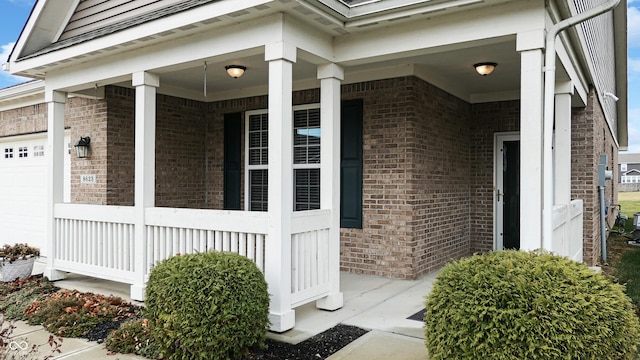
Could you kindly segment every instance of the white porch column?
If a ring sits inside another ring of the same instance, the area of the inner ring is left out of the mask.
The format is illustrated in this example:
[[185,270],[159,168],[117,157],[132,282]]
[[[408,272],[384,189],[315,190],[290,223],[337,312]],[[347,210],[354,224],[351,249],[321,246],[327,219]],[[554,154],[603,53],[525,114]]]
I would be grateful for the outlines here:
[[521,56],[521,114],[520,122],[521,152],[520,171],[521,175],[520,192],[520,249],[527,251],[542,248],[543,178],[543,60],[544,34],[537,32],[523,34],[518,34],[517,43],[517,48]]
[[569,204],[571,201],[571,96],[573,95],[574,89],[572,82],[568,81],[563,83],[556,83],[555,108],[555,117],[554,178],[555,183],[554,204]]
[[145,216],[145,209],[155,205],[155,150],[156,128],[156,89],[159,85],[159,79],[157,75],[146,72],[132,73],[132,85],[136,88],[135,101],[135,191],[135,243],[134,247],[135,259],[135,277],[134,282],[131,286],[131,298],[135,300],[144,300],[145,290],[145,280],[146,254],[145,241],[146,237]]
[[269,225],[266,249],[265,277],[268,284],[271,296],[269,317],[272,331],[283,332],[292,328],[295,324],[295,313],[291,307],[291,220],[293,208],[292,133],[292,65],[296,60],[296,47],[282,42],[267,45],[265,49],[265,61],[269,61],[269,88],[268,93],[269,130],[268,143],[269,151],[268,160],[269,164],[268,177],[268,203]]
[[341,82],[344,78],[343,68],[335,64],[323,64],[318,67],[318,77],[321,81],[320,105],[321,131],[321,209],[331,209],[331,227],[329,231],[329,267],[331,287],[330,293],[327,297],[317,300],[316,306],[321,309],[333,311],[343,307],[343,295],[340,291],[340,148]]
[[45,92],[45,101],[48,107],[47,150],[47,162],[48,168],[47,173],[48,177],[47,182],[47,222],[46,226],[47,264],[43,275],[50,280],[57,280],[64,279],[66,273],[55,270],[54,265],[54,259],[56,255],[55,236],[55,227],[54,210],[55,204],[64,202],[64,153],[65,149],[64,138],[64,112],[67,95],[66,93],[47,89]]

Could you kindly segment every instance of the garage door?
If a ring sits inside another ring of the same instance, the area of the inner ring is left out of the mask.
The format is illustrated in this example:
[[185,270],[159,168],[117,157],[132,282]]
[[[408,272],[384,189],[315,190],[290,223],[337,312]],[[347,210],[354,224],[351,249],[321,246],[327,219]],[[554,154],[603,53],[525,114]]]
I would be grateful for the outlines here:
[[[45,241],[47,192],[47,158],[46,133],[41,134],[4,138],[0,138],[0,244],[9,243],[26,242],[41,249],[42,256],[47,254]],[[64,202],[70,201],[70,161],[69,152],[65,151],[65,181]],[[69,139],[65,136],[65,143],[69,144]]]

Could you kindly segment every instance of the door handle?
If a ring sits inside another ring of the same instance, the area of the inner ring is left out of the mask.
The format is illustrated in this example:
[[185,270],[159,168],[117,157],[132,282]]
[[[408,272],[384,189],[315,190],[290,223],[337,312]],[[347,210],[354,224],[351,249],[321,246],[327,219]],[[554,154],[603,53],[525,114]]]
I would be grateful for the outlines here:
[[500,200],[500,197],[503,196],[505,195],[499,191],[501,190],[497,189],[496,192],[496,197],[498,202],[500,202],[501,198]]

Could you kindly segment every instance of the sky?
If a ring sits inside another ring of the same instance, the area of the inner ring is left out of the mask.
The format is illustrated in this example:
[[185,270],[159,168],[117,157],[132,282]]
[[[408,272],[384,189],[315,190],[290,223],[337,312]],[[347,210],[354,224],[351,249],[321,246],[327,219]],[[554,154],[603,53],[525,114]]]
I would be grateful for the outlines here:
[[[628,0],[628,122],[628,137],[629,143],[628,152],[640,153],[640,36],[640,0]],[[6,62],[15,42],[18,38],[36,0],[0,0],[0,64]],[[9,86],[21,83],[30,79],[12,76],[6,72],[0,70],[0,89]]]

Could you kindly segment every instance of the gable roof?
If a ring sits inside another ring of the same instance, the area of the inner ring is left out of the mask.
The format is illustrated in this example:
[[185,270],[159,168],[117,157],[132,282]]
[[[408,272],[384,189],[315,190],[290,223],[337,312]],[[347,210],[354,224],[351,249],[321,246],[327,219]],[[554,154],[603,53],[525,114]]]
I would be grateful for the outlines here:
[[[122,9],[133,13],[127,18],[119,21],[113,21],[103,26],[93,26],[93,29],[52,43],[34,52],[20,56],[18,60],[31,58],[54,51],[72,46],[76,44],[95,39],[107,35],[138,25],[164,17],[194,8],[217,0],[183,0],[178,2],[166,0],[155,1],[156,5],[164,2],[166,6],[163,6],[144,13],[134,12],[129,9]],[[68,23],[61,35],[68,31],[69,25]],[[84,9],[76,9],[75,14]],[[141,10],[142,6],[134,9]],[[87,0],[83,0],[82,2],[87,2]]]
[[[72,0],[64,1],[38,0],[10,56],[11,61],[25,60],[118,32],[123,30],[220,0],[141,0],[119,1],[97,0]],[[327,12],[335,16],[336,21],[345,26],[349,22],[352,31],[364,21],[367,25],[376,24],[381,20],[392,20],[397,17],[406,18],[414,15],[441,11],[446,9],[453,10],[460,6],[460,0],[303,0],[289,1],[280,0],[283,4],[291,2],[293,6],[307,8],[314,12]],[[465,3],[478,3],[480,0],[464,0]],[[244,7],[240,6],[238,13]]]
[[624,176],[631,175],[633,173],[638,173],[636,174],[640,175],[640,170],[636,169],[632,169],[628,171],[627,171],[622,174]]

